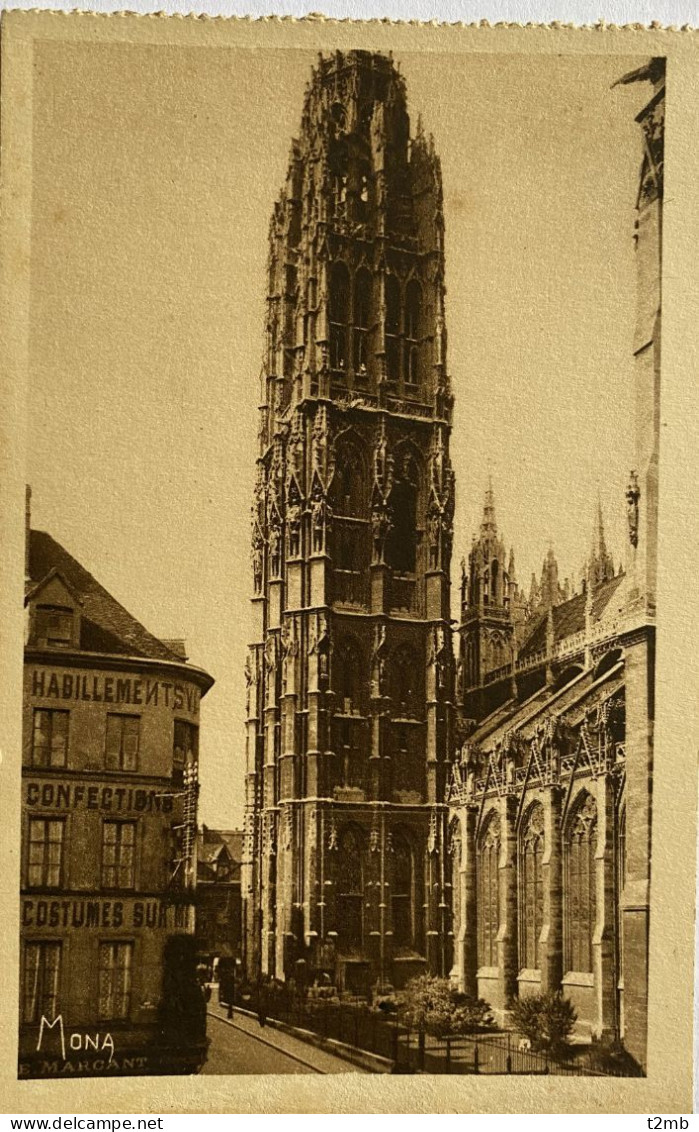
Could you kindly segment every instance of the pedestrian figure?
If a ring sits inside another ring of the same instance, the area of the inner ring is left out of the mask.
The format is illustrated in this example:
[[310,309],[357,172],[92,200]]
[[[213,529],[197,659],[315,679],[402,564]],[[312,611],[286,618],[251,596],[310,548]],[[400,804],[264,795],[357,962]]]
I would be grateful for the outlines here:
[[260,988],[258,1002],[258,1020],[260,1027],[264,1027],[266,1023],[267,1017],[266,993],[262,986]]

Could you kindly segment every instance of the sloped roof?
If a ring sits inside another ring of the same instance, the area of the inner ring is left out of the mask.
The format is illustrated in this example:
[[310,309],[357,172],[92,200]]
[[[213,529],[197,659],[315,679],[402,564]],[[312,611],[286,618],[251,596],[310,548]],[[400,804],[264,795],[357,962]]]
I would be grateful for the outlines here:
[[233,862],[239,864],[242,858],[243,830],[217,830],[204,826],[199,833],[199,847],[200,859],[205,860],[215,861],[225,845]]
[[229,882],[240,881],[243,835],[242,830],[213,830],[204,825],[198,833],[197,872],[198,881],[218,882],[219,878],[217,870],[218,861],[222,855],[227,854],[231,860],[231,868]]
[[563,718],[573,727],[579,725],[586,713],[602,699],[606,699],[624,685],[624,665],[621,660],[595,679],[593,669],[588,669],[558,691],[545,686],[523,703],[519,704],[512,701],[485,719],[470,738],[470,742],[487,750],[491,750],[506,733],[515,729],[525,739],[531,738],[543,716],[552,715]]
[[118,654],[181,663],[183,659],[152,634],[134,617],[71,555],[47,532],[32,530],[30,534],[28,592],[32,591],[53,572],[58,572],[80,601],[81,629],[80,647],[83,651]]
[[[553,607],[553,628],[555,641],[560,641],[585,629],[585,613],[586,595],[581,593],[575,595],[567,601]],[[592,616],[593,622],[601,619],[624,578],[624,574],[619,574],[596,588],[592,599]],[[532,656],[546,648],[547,623],[548,614],[544,612],[534,624],[530,634],[519,650],[518,656],[522,659]]]

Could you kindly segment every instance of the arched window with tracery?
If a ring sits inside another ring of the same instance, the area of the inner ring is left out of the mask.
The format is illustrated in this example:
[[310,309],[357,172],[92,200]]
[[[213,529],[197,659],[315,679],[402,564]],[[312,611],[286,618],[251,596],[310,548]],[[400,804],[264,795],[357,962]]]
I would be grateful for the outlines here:
[[356,218],[361,224],[368,219],[371,191],[371,165],[369,161],[365,160],[359,160],[355,169],[356,189],[355,212]]
[[331,492],[331,504],[334,518],[366,518],[367,510],[367,481],[365,461],[359,445],[355,443],[350,436],[338,442],[335,453],[335,470]]
[[624,886],[626,882],[626,806],[623,802],[616,817],[616,842],[614,858],[614,866],[616,889],[614,905],[616,925],[616,972],[617,994],[617,1017],[623,1024],[622,994],[620,986],[624,972],[624,923],[623,904]]
[[419,340],[421,336],[422,290],[419,282],[415,279],[411,279],[407,285],[405,302],[404,371],[404,381],[407,386],[416,387],[420,380],[419,353]]
[[393,873],[392,896],[393,940],[396,948],[413,950],[415,941],[414,924],[415,895],[414,890],[414,861],[412,845],[407,835],[402,831],[397,831],[393,837]]
[[362,685],[364,672],[362,649],[354,637],[345,637],[338,643],[333,660],[334,684],[339,712],[346,715],[361,714],[363,699],[363,689]]
[[399,574],[413,574],[416,569],[417,531],[417,511],[419,480],[416,460],[412,455],[405,453],[400,461],[390,499],[392,512],[393,524],[386,541],[386,560],[388,565]]
[[490,572],[486,566],[482,576],[482,598],[484,606],[490,604]]
[[592,943],[596,920],[596,879],[597,807],[594,798],[584,790],[579,797],[567,824],[564,849],[565,869],[564,895],[565,913],[565,930],[564,947],[566,971],[592,973],[593,965]]
[[479,966],[494,967],[498,965],[497,939],[500,916],[499,886],[500,824],[499,815],[493,811],[486,819],[482,833],[478,841],[477,868],[477,950]]
[[386,311],[385,320],[386,362],[387,377],[389,381],[398,381],[400,377],[400,339],[401,327],[400,310],[401,304],[400,285],[396,275],[388,274],[385,279],[385,305]]
[[363,918],[364,884],[363,877],[364,839],[360,830],[354,826],[348,826],[340,834],[338,841],[337,872],[336,893],[338,942],[341,952],[350,953],[361,950],[363,938]]
[[332,517],[331,540],[334,587],[334,598],[338,603],[362,607],[366,605],[368,590],[367,574],[370,557],[370,529],[368,515],[366,462],[358,445],[349,437],[338,443],[335,455],[335,471],[330,496]]
[[413,718],[419,714],[420,684],[420,671],[417,657],[413,649],[406,645],[401,645],[395,652],[391,660],[390,681],[390,693],[393,704],[393,709],[396,714],[405,718]]
[[492,604],[498,604],[500,595],[499,588],[499,566],[498,562],[495,558],[491,564],[491,586]]
[[350,299],[350,283],[348,267],[341,260],[332,265],[330,273],[329,303],[330,345],[330,361],[331,369],[344,374],[348,368],[348,326]]
[[520,969],[538,969],[540,965],[539,940],[543,923],[543,863],[544,841],[544,812],[540,803],[533,803],[528,810],[520,833],[519,854],[519,883],[518,888],[520,940]]
[[450,825],[448,847],[451,861],[452,909],[452,931],[454,940],[458,939],[461,928],[461,861],[462,845],[461,826],[458,818],[454,818]]
[[369,367],[369,342],[371,319],[372,278],[370,273],[366,268],[361,268],[355,273],[353,310],[354,332],[353,365],[355,376],[359,381],[367,377]]

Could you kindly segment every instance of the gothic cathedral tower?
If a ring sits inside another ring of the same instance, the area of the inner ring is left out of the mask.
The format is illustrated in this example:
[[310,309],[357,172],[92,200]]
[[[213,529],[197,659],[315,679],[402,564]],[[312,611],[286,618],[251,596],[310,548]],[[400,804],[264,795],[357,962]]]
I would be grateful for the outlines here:
[[377,984],[400,986],[417,972],[450,970],[450,894],[445,857],[445,780],[452,738],[454,669],[450,630],[449,582],[454,490],[449,448],[452,402],[445,359],[443,211],[440,162],[420,127],[411,139],[404,81],[389,57],[357,51],[320,58],[305,96],[300,137],[293,143],[287,180],[271,220],[266,335],[253,524],[255,635],[248,657],[247,801],[243,883],[247,974],[305,981],[326,975],[340,989],[362,993]]

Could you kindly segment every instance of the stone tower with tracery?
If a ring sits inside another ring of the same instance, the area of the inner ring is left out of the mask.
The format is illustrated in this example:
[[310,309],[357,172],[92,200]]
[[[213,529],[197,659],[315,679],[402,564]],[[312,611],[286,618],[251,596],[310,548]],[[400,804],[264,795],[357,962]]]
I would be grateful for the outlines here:
[[287,181],[271,217],[266,333],[253,522],[254,639],[248,653],[247,800],[243,884],[247,974],[308,981],[326,975],[342,990],[362,992],[375,984],[399,986],[423,970],[448,972],[450,964],[450,893],[445,841],[447,765],[452,742],[454,669],[448,600],[455,485],[449,455],[452,401],[445,359],[443,207],[440,162],[420,126],[411,138],[404,80],[389,57],[355,51],[320,58],[306,92],[300,132],[292,147]]

